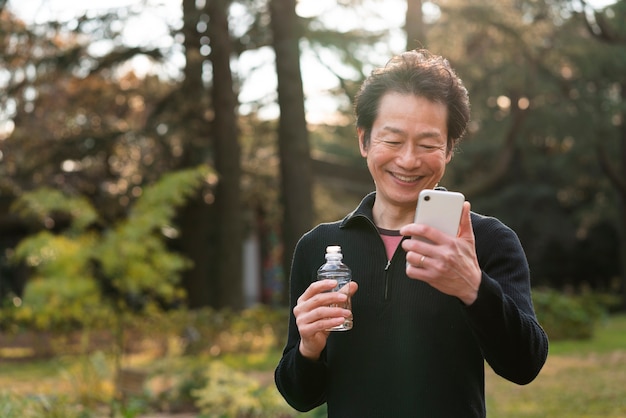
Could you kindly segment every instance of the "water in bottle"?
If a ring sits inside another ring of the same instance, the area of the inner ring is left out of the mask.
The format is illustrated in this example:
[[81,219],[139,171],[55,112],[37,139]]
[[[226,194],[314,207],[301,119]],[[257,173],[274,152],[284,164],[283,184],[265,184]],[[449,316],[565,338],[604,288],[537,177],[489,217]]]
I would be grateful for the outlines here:
[[[321,266],[318,270],[317,275],[318,280],[328,279],[337,280],[337,286],[330,291],[341,291],[347,294],[349,289],[349,285],[351,280],[351,271],[349,267],[342,262],[343,257],[340,246],[328,246],[326,249],[326,263]],[[329,331],[341,331],[350,330],[353,325],[353,318],[351,314],[349,317],[345,319],[344,323],[329,329]],[[347,309],[351,310],[351,301],[349,296],[343,307]]]

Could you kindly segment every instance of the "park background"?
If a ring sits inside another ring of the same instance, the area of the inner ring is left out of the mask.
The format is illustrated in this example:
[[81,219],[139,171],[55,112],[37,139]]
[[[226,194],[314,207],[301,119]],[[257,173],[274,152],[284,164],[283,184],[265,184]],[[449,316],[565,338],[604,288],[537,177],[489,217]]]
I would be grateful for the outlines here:
[[[538,0],[391,0],[239,0],[130,0],[82,2],[67,0],[0,0],[0,330],[0,416],[129,417],[160,413],[234,417],[299,416],[276,395],[271,376],[284,341],[287,314],[286,275],[295,241],[316,223],[343,218],[373,186],[357,147],[351,103],[362,79],[394,54],[421,46],[447,57],[467,86],[472,104],[472,122],[441,184],[464,193],[475,211],[498,217],[517,232],[530,260],[536,311],[551,340],[551,354],[543,374],[528,387],[518,387],[487,374],[490,417],[626,417],[626,73],[626,1]],[[309,416],[324,416],[323,407]]]

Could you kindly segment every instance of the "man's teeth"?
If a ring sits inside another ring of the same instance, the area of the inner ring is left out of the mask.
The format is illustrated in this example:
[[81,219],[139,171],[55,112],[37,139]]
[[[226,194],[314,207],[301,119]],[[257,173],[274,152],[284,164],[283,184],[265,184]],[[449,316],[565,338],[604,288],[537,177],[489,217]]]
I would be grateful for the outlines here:
[[414,182],[418,180],[419,180],[420,176],[414,176],[408,177],[410,176],[405,176],[397,174],[393,174],[394,176],[395,177],[400,180],[406,182]]

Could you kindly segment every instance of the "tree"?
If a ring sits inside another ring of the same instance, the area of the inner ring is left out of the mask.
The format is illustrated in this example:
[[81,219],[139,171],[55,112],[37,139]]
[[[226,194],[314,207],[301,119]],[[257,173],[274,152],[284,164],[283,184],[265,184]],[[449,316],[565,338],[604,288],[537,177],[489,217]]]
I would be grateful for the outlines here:
[[422,0],[406,0],[407,6],[405,22],[405,29],[407,36],[406,50],[409,50],[422,47],[427,47],[425,25],[422,8],[423,7]]
[[228,0],[215,0],[209,2],[208,8],[210,20],[211,59],[213,66],[213,77],[212,92],[214,112],[215,166],[219,176],[216,194],[217,214],[217,277],[219,293],[218,307],[229,307],[238,309],[243,307],[242,260],[243,228],[240,191],[241,179],[240,147],[237,129],[236,101],[233,89],[233,80],[230,67],[231,51],[232,50],[228,22]]
[[[148,315],[180,304],[185,295],[179,285],[181,271],[187,267],[188,259],[167,249],[167,231],[175,216],[175,208],[181,205],[207,178],[208,167],[200,166],[190,170],[167,173],[157,182],[145,188],[143,195],[134,202],[126,218],[103,230],[93,228],[98,219],[97,211],[87,199],[47,188],[24,194],[15,201],[13,208],[19,215],[40,226],[39,231],[22,240],[16,248],[14,258],[28,265],[32,270],[33,276],[24,294],[23,304],[18,311],[7,309],[3,314],[10,317],[13,324],[25,325],[40,330],[59,330],[88,329],[94,326],[112,328],[117,340],[115,359],[117,380],[119,384],[121,365],[121,355],[124,345],[124,331],[128,315]],[[48,221],[60,212],[69,218],[68,226],[62,233],[54,233]]]
[[444,185],[464,191],[476,210],[499,217],[517,231],[527,252],[536,284],[552,284],[556,286],[589,284],[596,288],[609,290],[609,279],[615,272],[620,258],[617,252],[603,258],[596,234],[603,233],[604,241],[613,242],[610,221],[605,229],[603,222],[616,216],[615,211],[606,203],[611,194],[608,182],[602,178],[597,160],[593,158],[594,138],[605,137],[602,128],[611,125],[608,114],[597,110],[608,107],[612,81],[601,81],[611,71],[623,72],[619,54],[592,47],[581,36],[581,29],[568,2],[532,1],[489,1],[480,4],[450,0],[439,3],[440,18],[428,28],[430,49],[441,51],[449,58],[468,88],[472,103],[472,118],[468,133],[444,178]]
[[[211,103],[208,90],[203,81],[203,66],[206,59],[201,53],[202,42],[201,38],[206,35],[197,29],[203,20],[203,9],[197,7],[195,0],[184,0],[182,4],[183,16],[183,24],[180,32],[184,37],[183,44],[185,57],[184,78],[177,89],[173,90],[171,95],[163,100],[152,114],[154,125],[162,124],[168,127],[169,135],[181,137],[182,149],[182,156],[176,165],[182,169],[209,162],[212,134],[211,125],[206,115]],[[176,241],[175,248],[182,252],[191,262],[190,267],[183,272],[182,282],[186,290],[188,307],[193,309],[205,306],[217,306],[219,297],[216,263],[218,256],[214,246],[210,245],[215,229],[216,208],[211,203],[214,191],[210,189],[200,189],[178,211],[177,222],[180,227],[180,234]]]
[[[142,189],[168,170],[194,167],[207,161],[210,133],[206,110],[210,102],[202,80],[203,58],[200,54],[200,36],[196,28],[201,17],[197,10],[183,27],[185,50],[188,54],[184,80],[181,85],[152,76],[139,78],[133,73],[119,71],[120,67],[134,56],[143,55],[157,59],[162,57],[160,49],[126,46],[119,40],[120,34],[112,28],[119,17],[115,12],[77,17],[78,27],[71,31],[62,21],[26,26],[5,11],[3,15],[1,36],[7,48],[2,58],[9,75],[5,109],[14,110],[3,113],[16,127],[2,144],[4,160],[1,166],[4,198],[13,199],[29,189],[46,186],[87,196],[98,209],[102,227],[125,215],[128,205],[142,193]],[[183,238],[176,247],[192,260],[192,268],[185,272],[184,282],[193,307],[206,306],[212,293],[208,288],[210,277],[208,267],[214,265],[207,256],[210,239],[207,230],[211,224],[210,205],[213,191],[208,184],[181,210],[179,217]],[[98,25],[102,30],[94,32],[106,37],[113,46],[110,52],[102,56],[90,53],[89,40],[94,39],[93,25]],[[90,35],[78,36],[88,30]],[[36,48],[37,54],[29,53]]]
[[[611,120],[599,121],[603,126],[598,131],[606,134],[596,139],[595,147],[599,162],[604,172],[607,176],[616,192],[618,204],[618,218],[621,241],[619,256],[621,268],[622,304],[626,310],[626,108],[626,59],[626,31],[622,23],[626,17],[626,1],[618,1],[614,6],[606,8],[603,12],[594,11],[583,1],[585,9],[581,16],[590,36],[601,44],[602,49],[606,49],[608,60],[605,68],[614,70],[602,89],[604,94],[599,96],[605,98],[600,105],[606,110]],[[611,147],[610,139],[615,139],[618,147]]]
[[[282,226],[283,245],[284,251],[283,260],[284,272],[290,272],[291,256],[296,244],[304,232],[311,228],[313,219],[313,204],[311,194],[313,180],[310,153],[304,107],[304,99],[300,66],[300,55],[299,48],[300,30],[295,10],[296,0],[270,0],[271,25],[273,36],[273,46],[276,57],[276,71],[278,79],[278,98],[280,113],[278,136],[281,182],[281,202],[283,203],[284,219]],[[287,286],[285,286],[285,296],[287,293]]]

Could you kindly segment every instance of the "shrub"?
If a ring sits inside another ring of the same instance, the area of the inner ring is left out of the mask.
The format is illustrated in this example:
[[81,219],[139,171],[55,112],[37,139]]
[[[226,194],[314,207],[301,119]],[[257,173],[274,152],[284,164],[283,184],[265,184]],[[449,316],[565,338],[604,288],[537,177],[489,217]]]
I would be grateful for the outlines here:
[[[84,323],[90,320],[100,323],[113,310],[140,312],[147,311],[152,307],[177,303],[185,297],[180,285],[180,275],[191,264],[184,256],[167,248],[167,239],[178,208],[203,184],[210,170],[207,166],[167,173],[159,181],[144,188],[142,194],[132,205],[126,217],[111,225],[105,225],[98,219],[96,208],[83,197],[68,195],[52,189],[40,189],[20,196],[13,204],[12,211],[21,217],[40,224],[41,230],[24,238],[15,249],[12,261],[26,264],[32,273],[26,285],[22,304],[8,309],[13,319],[18,319],[24,328],[47,330],[55,329],[64,330],[97,325],[93,323]],[[70,219],[69,226],[58,233],[50,229],[53,225],[49,220],[56,213],[66,213]]]
[[9,393],[0,393],[0,416],[4,418],[38,418],[42,417],[53,418],[91,418],[95,416],[89,411],[64,398],[60,397],[32,396],[28,397],[20,396]]
[[598,320],[608,313],[608,304],[613,300],[608,296],[585,292],[580,295],[570,295],[551,289],[542,289],[533,292],[533,299],[537,316],[539,321],[551,340],[582,339],[589,339],[593,337],[594,327]]
[[252,418],[275,417],[286,414],[292,411],[284,402],[276,390],[272,387],[263,387],[258,380],[242,372],[233,369],[219,361],[215,360],[210,363],[206,372],[207,383],[204,387],[192,392],[197,399],[196,404],[202,413],[209,417],[241,417]]

